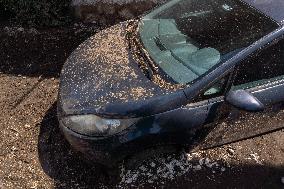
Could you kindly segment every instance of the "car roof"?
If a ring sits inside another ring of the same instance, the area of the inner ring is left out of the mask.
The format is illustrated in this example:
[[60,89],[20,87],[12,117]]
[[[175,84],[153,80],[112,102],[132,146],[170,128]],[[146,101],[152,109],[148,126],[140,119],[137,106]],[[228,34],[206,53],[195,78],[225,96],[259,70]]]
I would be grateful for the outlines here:
[[245,2],[259,10],[276,21],[280,24],[284,25],[284,0],[242,0]]

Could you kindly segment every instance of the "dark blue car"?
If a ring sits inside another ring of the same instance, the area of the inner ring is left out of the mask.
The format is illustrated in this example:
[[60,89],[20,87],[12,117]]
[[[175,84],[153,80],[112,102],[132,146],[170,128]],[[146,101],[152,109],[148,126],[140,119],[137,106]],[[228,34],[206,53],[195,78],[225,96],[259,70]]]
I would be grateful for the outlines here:
[[172,0],[139,19],[121,23],[98,33],[79,46],[69,57],[62,70],[58,103],[58,117],[61,128],[66,138],[73,147],[92,161],[110,166],[115,165],[126,157],[146,149],[162,146],[168,146],[175,145],[179,146],[190,145],[198,138],[203,128],[214,128],[217,122],[228,118],[231,112],[248,112],[249,116],[258,112],[267,111],[283,102],[284,96],[284,0],[261,1],[249,0]]

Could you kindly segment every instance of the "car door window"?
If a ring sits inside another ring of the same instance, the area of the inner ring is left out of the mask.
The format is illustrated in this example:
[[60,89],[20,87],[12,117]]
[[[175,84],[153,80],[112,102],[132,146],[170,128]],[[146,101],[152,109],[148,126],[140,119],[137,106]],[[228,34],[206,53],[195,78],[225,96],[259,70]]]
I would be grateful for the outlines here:
[[228,74],[227,74],[223,77],[215,82],[202,92],[199,95],[194,101],[194,102],[198,102],[210,99],[217,97],[223,96],[225,92],[229,77],[231,73],[230,73]]
[[224,93],[226,82],[227,84],[228,76],[226,76],[219,80],[215,83],[207,90],[205,92],[203,95],[208,98],[217,97],[215,96],[220,96]]
[[284,73],[284,40],[282,39],[273,42],[269,45],[260,50],[242,62],[238,68],[237,73],[235,79],[233,83],[233,89],[246,89],[269,83],[276,80],[283,79]]
[[[242,89],[248,89],[259,101],[265,105],[265,110],[261,112],[248,112],[237,108],[223,101],[218,100],[210,101],[208,108],[208,122],[214,120],[215,122],[214,128],[208,135],[205,140],[208,146],[213,145],[222,145],[231,142],[236,141],[272,131],[284,127],[279,121],[282,116],[283,118],[284,84],[284,76],[284,55],[283,40],[278,40],[265,47],[243,61],[238,68],[232,84],[231,90]],[[273,81],[277,80],[277,85],[275,85]]]

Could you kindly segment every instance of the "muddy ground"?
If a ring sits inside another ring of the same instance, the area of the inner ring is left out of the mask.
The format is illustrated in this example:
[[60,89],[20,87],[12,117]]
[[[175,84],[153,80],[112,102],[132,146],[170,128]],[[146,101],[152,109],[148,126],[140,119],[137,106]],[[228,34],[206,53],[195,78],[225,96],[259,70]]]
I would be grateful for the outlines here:
[[188,153],[184,152],[150,159],[132,170],[128,170],[121,166],[120,178],[108,177],[100,167],[87,164],[71,150],[69,146],[60,133],[56,116],[56,101],[60,69],[68,56],[81,42],[102,28],[94,26],[85,26],[78,24],[73,27],[44,30],[17,28],[0,26],[0,137],[0,188],[117,188],[149,188],[153,187],[162,188],[284,188],[280,178],[284,177],[284,130],[280,130],[261,136],[212,149]]

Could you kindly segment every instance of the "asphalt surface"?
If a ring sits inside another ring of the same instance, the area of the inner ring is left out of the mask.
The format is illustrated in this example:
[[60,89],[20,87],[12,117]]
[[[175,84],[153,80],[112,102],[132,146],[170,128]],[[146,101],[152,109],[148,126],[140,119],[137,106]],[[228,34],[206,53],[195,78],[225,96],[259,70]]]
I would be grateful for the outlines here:
[[[41,30],[7,27],[0,28],[0,126],[0,188],[115,188],[207,188],[284,188],[280,178],[284,177],[284,130],[279,129],[275,132],[212,149],[192,152],[184,152],[168,155],[163,155],[145,160],[143,163],[132,169],[128,169],[121,165],[119,178],[108,176],[101,167],[91,165],[83,161],[81,157],[72,151],[60,132],[56,116],[56,102],[60,70],[68,55],[83,41],[92,34],[98,31],[98,27],[86,27],[77,25],[71,28]],[[141,152],[142,156],[147,152]]]

